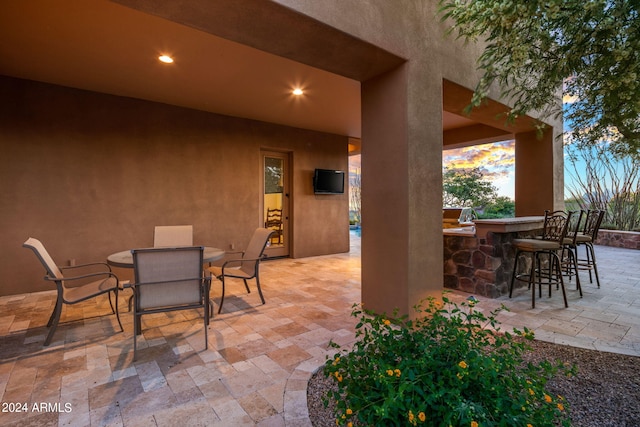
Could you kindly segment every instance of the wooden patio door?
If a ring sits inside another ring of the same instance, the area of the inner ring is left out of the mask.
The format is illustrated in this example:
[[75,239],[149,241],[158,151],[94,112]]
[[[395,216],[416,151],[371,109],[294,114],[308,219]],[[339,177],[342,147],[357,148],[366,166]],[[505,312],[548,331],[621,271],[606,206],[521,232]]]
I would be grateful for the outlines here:
[[289,256],[289,244],[291,232],[290,227],[290,200],[289,153],[262,151],[262,185],[261,204],[262,210],[261,214],[262,222],[266,228],[274,229],[274,233],[265,252],[270,257],[284,257]]

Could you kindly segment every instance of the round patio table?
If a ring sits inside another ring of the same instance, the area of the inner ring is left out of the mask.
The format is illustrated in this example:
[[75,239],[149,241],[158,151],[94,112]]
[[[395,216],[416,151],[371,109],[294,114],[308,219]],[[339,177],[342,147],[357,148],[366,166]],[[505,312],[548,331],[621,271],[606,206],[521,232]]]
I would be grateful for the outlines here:
[[[133,256],[131,250],[126,250],[121,252],[113,253],[107,257],[107,263],[112,266],[123,268],[133,268]],[[209,263],[223,258],[225,254],[225,251],[221,249],[212,247],[204,247],[203,254],[203,263]]]

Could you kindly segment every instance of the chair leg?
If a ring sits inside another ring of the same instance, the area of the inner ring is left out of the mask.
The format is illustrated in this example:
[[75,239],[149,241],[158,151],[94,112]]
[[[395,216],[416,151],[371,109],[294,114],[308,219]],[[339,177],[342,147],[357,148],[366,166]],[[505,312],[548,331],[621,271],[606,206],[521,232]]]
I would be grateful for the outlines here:
[[139,323],[140,321],[139,317],[136,312],[135,314],[134,312],[134,332],[133,336],[134,346],[134,353],[133,360],[136,361],[137,355],[137,334],[139,333],[140,327]]
[[[119,317],[118,300],[118,290],[117,287],[114,291],[115,297],[115,313],[118,323],[120,327],[121,332],[125,331],[124,330],[121,321]],[[109,292],[109,296],[111,293],[112,292]]]
[[[536,265],[539,269],[539,258],[537,253],[533,253],[530,273],[529,280],[529,287],[531,288],[532,296],[532,308],[535,308],[535,302],[536,282],[535,278],[536,272]],[[538,276],[538,283],[539,291],[541,294],[541,278],[542,277]]]
[[62,309],[62,297],[58,296],[54,310],[46,326],[50,328],[44,343],[44,346],[48,346],[52,339],[58,324],[60,317]]
[[[597,286],[599,289],[600,287],[599,277],[598,273],[596,260],[594,248],[592,244],[590,243],[589,243],[585,245],[587,249],[588,258],[589,256],[589,251],[591,260],[589,261],[591,266],[593,267],[594,273],[596,278]],[[589,270],[590,276],[591,274],[591,270]]]
[[112,301],[111,294],[111,292],[114,292],[115,296],[116,305],[117,307],[117,291],[115,290],[113,291],[109,291],[108,294],[109,303],[113,314],[114,313],[115,313],[114,305]]
[[[118,284],[118,292],[123,291],[124,289],[123,285],[129,283],[129,281],[123,281]],[[128,299],[128,311],[131,312],[132,308],[132,304],[133,296],[132,294]],[[111,296],[111,292],[109,292],[109,302],[113,313],[115,314],[114,304],[112,302]],[[115,298],[115,305],[117,308],[118,301],[118,297],[115,290],[114,290]]]
[[[205,350],[209,349],[208,348],[208,326],[209,322],[208,313],[207,314],[204,324],[205,323],[204,327],[205,339]],[[204,310],[207,312],[208,312],[208,308]]]
[[[552,293],[552,289],[551,291],[553,280],[552,282],[553,274],[552,276],[553,268],[552,256],[553,255],[549,254],[548,265],[548,273],[547,277],[548,289],[548,297],[550,298]],[[556,280],[557,289],[558,289],[558,285]],[[562,268],[561,265],[560,268]]]
[[532,270],[532,274],[537,274],[537,280],[532,280],[534,287],[537,282],[538,288],[539,299],[542,297],[542,293],[541,289],[542,285],[542,280],[544,276],[542,269],[543,264],[540,259],[540,253],[535,251],[534,256],[534,260],[531,267],[536,266],[536,268]]
[[564,267],[565,272],[569,278],[569,280],[572,280],[575,271],[576,281],[576,289],[580,292],[580,296],[583,297],[582,293],[579,272],[578,262],[577,253],[576,255],[577,250],[575,246],[565,246],[562,250],[561,261]]
[[[134,299],[135,297],[134,306],[134,336],[137,335],[141,334],[141,318],[142,314],[139,310],[139,289],[136,287],[134,291]],[[135,336],[134,339],[135,340]],[[135,345],[135,341],[134,342]]]
[[141,334],[141,314],[134,314],[134,320],[137,319],[137,324],[135,328],[134,328],[136,336]]
[[204,321],[205,343],[205,350],[209,349],[208,348],[208,326],[210,322],[209,313],[210,315],[210,307],[209,290],[209,286],[205,284],[204,299]]
[[224,300],[225,292],[225,281],[224,276],[221,276],[220,278],[222,286],[222,293],[219,307],[218,314],[222,313],[221,312]]
[[248,294],[249,293],[251,292],[246,279],[243,279],[244,284]]
[[62,301],[60,296],[58,296],[56,301],[56,305],[54,306],[54,310],[53,310],[47,323],[47,328],[50,328],[53,323],[56,316],[60,317],[60,313],[58,313],[59,307],[61,308],[62,304]]
[[566,246],[563,246],[561,254],[561,260],[565,268],[565,272],[568,276],[570,281],[571,279],[572,281],[573,274],[573,270],[570,263],[571,255],[566,253],[568,252],[571,253],[571,249]]
[[[569,255],[573,258],[574,264],[574,268],[576,272],[576,276],[578,276],[579,276],[579,262],[578,253],[578,245],[574,245],[570,250],[571,254]],[[580,284],[579,279],[579,277],[578,277],[577,282],[577,284]],[[581,291],[581,286],[580,289]]]
[[576,280],[576,287],[579,292],[581,298],[583,296],[579,274],[578,263],[577,257],[573,250],[569,249],[568,251],[569,255],[569,261],[570,265],[575,272]]
[[509,298],[513,297],[512,296],[513,289],[514,283],[517,273],[517,269],[519,256],[521,252],[520,251],[516,251],[513,269],[511,279],[509,291]]
[[[538,254],[532,251],[531,256],[531,264],[529,276],[530,276],[528,283],[528,289],[530,290],[532,285],[535,292],[535,287],[539,279],[537,280],[535,279],[535,275],[538,271],[539,261]],[[541,285],[538,285],[539,289],[539,297],[541,297]]]
[[509,298],[512,298],[513,287],[518,264],[518,252],[516,252],[516,256],[514,260],[514,264],[511,277],[509,289]]
[[265,304],[265,299],[264,299],[260,284],[259,277],[259,275],[256,275],[256,283],[260,298],[261,298],[262,304]]
[[208,307],[209,319],[215,318],[214,317],[215,306],[213,298],[210,297],[210,293],[211,287],[209,284],[209,290],[206,296],[206,297],[208,300]]
[[592,263],[590,255],[590,248],[588,243],[585,244],[586,260],[586,267],[589,273],[590,284],[591,283],[593,283],[593,278],[591,270],[592,270]]
[[550,259],[550,263],[555,263],[557,270],[558,277],[563,296],[565,308],[569,307],[568,306],[568,305],[565,288],[562,273],[562,268],[561,261],[557,254],[558,253],[551,253],[550,255],[553,259],[554,260]]

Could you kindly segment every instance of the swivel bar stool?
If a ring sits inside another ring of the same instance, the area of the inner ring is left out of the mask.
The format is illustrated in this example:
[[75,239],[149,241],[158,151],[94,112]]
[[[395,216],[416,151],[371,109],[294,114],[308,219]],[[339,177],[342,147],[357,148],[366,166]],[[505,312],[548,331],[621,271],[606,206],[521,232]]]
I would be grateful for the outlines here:
[[[551,212],[547,210],[545,213],[544,226],[542,238],[538,239],[534,238],[514,239],[512,243],[516,250],[514,266],[511,279],[509,297],[512,297],[513,288],[515,280],[527,282],[532,292],[532,308],[535,308],[535,285],[538,284],[539,294],[541,298],[543,284],[549,286],[549,298],[551,294],[551,286],[554,284],[562,289],[565,307],[568,307],[562,272],[562,263],[558,252],[562,250],[567,231],[573,212],[566,213],[562,211]],[[518,265],[521,260],[521,255],[531,254],[531,266],[528,273],[517,274]]]

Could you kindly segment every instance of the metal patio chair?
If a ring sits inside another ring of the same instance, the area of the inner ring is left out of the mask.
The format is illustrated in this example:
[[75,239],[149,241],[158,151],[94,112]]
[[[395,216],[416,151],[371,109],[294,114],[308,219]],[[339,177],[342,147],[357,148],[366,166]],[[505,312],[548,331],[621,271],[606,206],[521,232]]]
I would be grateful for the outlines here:
[[134,283],[130,285],[134,292],[134,361],[137,355],[137,335],[141,333],[141,317],[147,314],[203,308],[205,339],[205,348],[208,347],[207,326],[209,322],[209,290],[210,278],[203,276],[202,256],[203,252],[203,247],[180,247],[176,248],[160,248],[138,249],[132,250],[134,265]]
[[193,225],[180,225],[178,226],[156,226],[154,229],[154,247],[168,247],[189,246],[193,245]]
[[[41,242],[34,238],[29,238],[24,242],[23,247],[31,249],[45,268],[46,272],[44,280],[56,283],[57,293],[56,304],[47,324],[50,329],[44,342],[44,347],[49,345],[55,332],[60,319],[62,308],[64,304],[72,305],[84,301],[102,294],[113,292],[115,296],[116,304],[113,304],[109,294],[109,301],[112,311],[116,316],[121,332],[123,330],[118,311],[117,300],[119,288],[119,282],[117,277],[111,270],[110,266],[105,263],[93,263],[64,267],[57,266]],[[82,273],[72,276],[66,275],[62,272],[78,271]],[[68,286],[71,282],[78,281],[79,285],[75,286]],[[92,271],[98,268],[102,271]]]
[[212,276],[220,280],[222,284],[222,293],[218,313],[221,313],[225,295],[225,278],[231,278],[242,279],[248,294],[250,291],[247,280],[255,278],[256,284],[262,304],[266,303],[261,289],[259,275],[259,268],[260,262],[264,257],[264,251],[274,230],[263,228],[257,228],[254,233],[245,251],[236,253],[236,258],[226,260],[222,266],[213,266],[208,269]]
[[[193,246],[193,225],[181,225],[179,226],[155,226],[154,231],[154,247],[172,247]],[[131,311],[132,307],[133,295],[128,298],[128,310]],[[122,291],[125,286],[121,283],[120,290]]]

